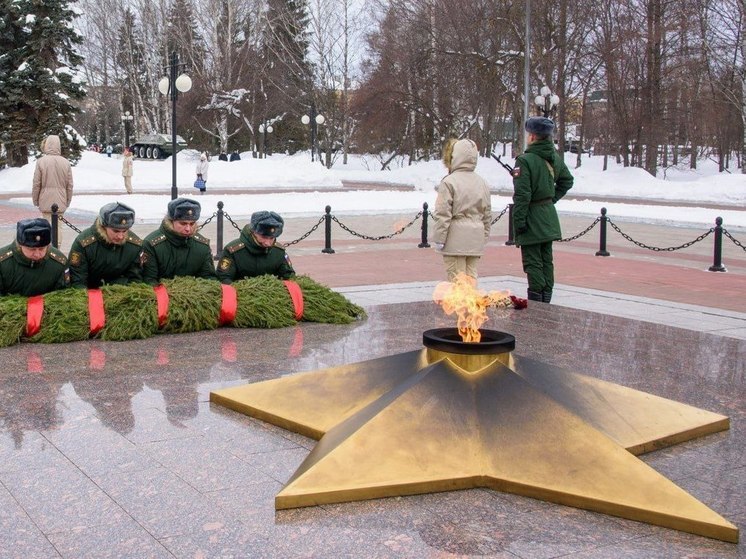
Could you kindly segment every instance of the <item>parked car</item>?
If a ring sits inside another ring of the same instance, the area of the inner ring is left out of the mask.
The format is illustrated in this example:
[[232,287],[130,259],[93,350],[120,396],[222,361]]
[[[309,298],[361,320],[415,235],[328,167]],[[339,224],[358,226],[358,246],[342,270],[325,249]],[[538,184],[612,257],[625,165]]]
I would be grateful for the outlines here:
[[581,146],[579,141],[575,140],[567,140],[564,147],[565,152],[578,153],[585,153]]

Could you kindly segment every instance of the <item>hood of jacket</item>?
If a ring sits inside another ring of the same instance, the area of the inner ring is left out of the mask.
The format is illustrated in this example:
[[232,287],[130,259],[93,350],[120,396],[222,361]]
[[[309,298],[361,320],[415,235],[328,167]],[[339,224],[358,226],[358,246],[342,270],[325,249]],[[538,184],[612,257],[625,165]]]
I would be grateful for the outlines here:
[[476,144],[471,140],[463,139],[458,141],[453,145],[450,172],[461,171],[474,171],[477,164],[478,152]]
[[49,155],[61,155],[61,144],[60,139],[58,135],[48,135],[44,143],[43,153]]
[[554,154],[556,150],[553,141],[548,138],[539,140],[529,145],[526,150],[527,153],[532,153],[551,163],[553,162]]

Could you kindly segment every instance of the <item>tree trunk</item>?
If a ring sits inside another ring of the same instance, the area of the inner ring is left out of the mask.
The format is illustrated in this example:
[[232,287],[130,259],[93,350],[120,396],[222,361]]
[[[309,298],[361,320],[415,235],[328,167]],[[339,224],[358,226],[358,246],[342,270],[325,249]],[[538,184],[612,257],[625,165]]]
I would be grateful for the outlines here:
[[7,160],[8,167],[21,167],[29,163],[28,156],[28,146],[24,144],[6,144]]

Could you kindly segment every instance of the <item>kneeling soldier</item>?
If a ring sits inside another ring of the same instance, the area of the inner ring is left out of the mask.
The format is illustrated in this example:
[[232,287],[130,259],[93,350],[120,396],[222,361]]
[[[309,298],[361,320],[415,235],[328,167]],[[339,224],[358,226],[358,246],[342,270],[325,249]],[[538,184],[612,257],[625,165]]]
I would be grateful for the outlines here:
[[260,211],[252,214],[250,223],[244,227],[239,238],[226,245],[219,262],[217,269],[217,275],[222,283],[228,284],[240,279],[268,274],[274,275],[281,279],[288,279],[296,274],[284,249],[276,244],[276,240],[282,233],[284,221],[277,213],[268,211]]
[[135,211],[131,208],[116,201],[103,206],[92,226],[81,232],[73,242],[69,256],[71,283],[72,287],[87,288],[98,288],[105,284],[125,284],[142,281],[141,264],[142,240],[130,230],[134,223]]
[[17,224],[17,234],[15,242],[0,249],[0,295],[12,295],[33,296],[68,287],[69,281],[67,266],[67,259],[63,253],[51,246],[51,225],[45,218],[20,220]]
[[197,221],[200,215],[201,206],[198,202],[185,198],[178,198],[169,202],[167,215],[158,229],[147,236],[143,243],[143,278],[147,283],[156,284],[163,279],[169,279],[179,276],[191,276],[208,279],[216,279],[214,265],[208,239],[197,232]]

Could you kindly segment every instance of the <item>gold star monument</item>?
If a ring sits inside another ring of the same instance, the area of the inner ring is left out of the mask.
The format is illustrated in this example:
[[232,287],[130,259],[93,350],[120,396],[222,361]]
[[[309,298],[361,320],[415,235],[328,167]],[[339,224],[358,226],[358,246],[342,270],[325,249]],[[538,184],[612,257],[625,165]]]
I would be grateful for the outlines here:
[[584,375],[526,357],[512,355],[516,340],[511,335],[491,330],[482,330],[480,343],[460,342],[455,328],[428,330],[423,335],[424,349],[212,392],[210,401],[320,441],[275,498],[276,509],[480,487],[484,487],[653,524],[731,542],[738,542],[738,528],[638,459],[636,455],[730,428],[727,417]]

